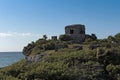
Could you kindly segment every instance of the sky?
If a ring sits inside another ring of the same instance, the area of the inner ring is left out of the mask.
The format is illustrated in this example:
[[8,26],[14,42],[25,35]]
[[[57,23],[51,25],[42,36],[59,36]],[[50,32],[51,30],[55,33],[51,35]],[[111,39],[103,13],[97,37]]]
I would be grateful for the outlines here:
[[56,35],[64,34],[64,29],[66,25],[77,24],[84,24],[86,27],[86,34],[90,34],[94,33],[96,34],[98,38],[105,38],[110,35],[114,36],[116,34],[120,32],[120,0],[0,0],[0,52],[17,51],[22,51],[23,47],[25,46],[32,41],[36,41],[37,39],[42,38],[42,35],[46,34],[48,37]]

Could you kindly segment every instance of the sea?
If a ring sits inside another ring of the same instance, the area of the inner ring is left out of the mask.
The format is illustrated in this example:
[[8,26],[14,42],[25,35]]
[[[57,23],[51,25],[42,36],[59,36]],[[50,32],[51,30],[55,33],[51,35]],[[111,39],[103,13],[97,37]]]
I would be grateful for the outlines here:
[[23,56],[22,52],[0,52],[0,68],[2,68],[10,65],[18,61],[19,61],[24,58],[24,54]]

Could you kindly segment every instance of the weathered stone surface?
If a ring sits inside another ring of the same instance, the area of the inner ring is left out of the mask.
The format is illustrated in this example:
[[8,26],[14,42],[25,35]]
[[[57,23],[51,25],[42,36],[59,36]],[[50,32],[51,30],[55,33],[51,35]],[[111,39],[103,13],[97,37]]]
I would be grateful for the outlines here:
[[74,25],[70,25],[65,27],[65,34],[70,36],[73,40],[74,41],[80,43],[78,42],[83,42],[85,39],[85,26],[80,24],[76,24]]
[[80,24],[76,24],[74,25],[69,25],[65,27],[65,34],[85,34],[85,26]]
[[34,62],[38,62],[43,60],[43,58],[48,54],[44,52],[37,55],[31,56],[26,56],[25,58],[28,63]]
[[53,40],[57,40],[57,36],[52,36],[51,39]]

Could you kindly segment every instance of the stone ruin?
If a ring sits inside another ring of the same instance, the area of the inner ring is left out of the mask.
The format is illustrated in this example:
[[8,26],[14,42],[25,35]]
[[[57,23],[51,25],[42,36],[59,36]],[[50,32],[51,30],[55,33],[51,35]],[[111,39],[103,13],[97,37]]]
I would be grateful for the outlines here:
[[53,40],[57,40],[57,36],[51,36],[52,41]]
[[65,27],[65,35],[69,35],[72,39],[74,41],[79,43],[84,41],[85,39],[86,34],[85,33],[85,26],[81,24],[77,24],[73,25],[69,25]]
[[[79,24],[75,24],[71,25],[65,26],[65,34],[63,35],[68,35],[72,40],[74,43],[81,43],[85,41],[87,39],[91,38],[96,38],[97,39],[96,35],[94,34],[89,35],[90,34],[86,34],[85,29],[85,25]],[[57,36],[51,36],[52,41],[53,40],[57,40]],[[94,35],[94,37],[92,36]]]

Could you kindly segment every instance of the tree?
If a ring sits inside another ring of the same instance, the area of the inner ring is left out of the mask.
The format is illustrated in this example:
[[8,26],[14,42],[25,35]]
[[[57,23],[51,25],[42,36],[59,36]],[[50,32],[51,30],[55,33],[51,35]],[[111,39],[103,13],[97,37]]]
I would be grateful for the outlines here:
[[96,40],[97,38],[97,36],[95,34],[91,34],[91,36],[92,40]]
[[112,36],[108,36],[108,38],[107,38],[109,42],[113,42],[111,43],[115,42],[115,38]]
[[120,33],[119,33],[115,35],[115,38],[118,43],[120,43]]
[[45,35],[43,35],[43,39],[47,40],[45,39],[49,38]]

